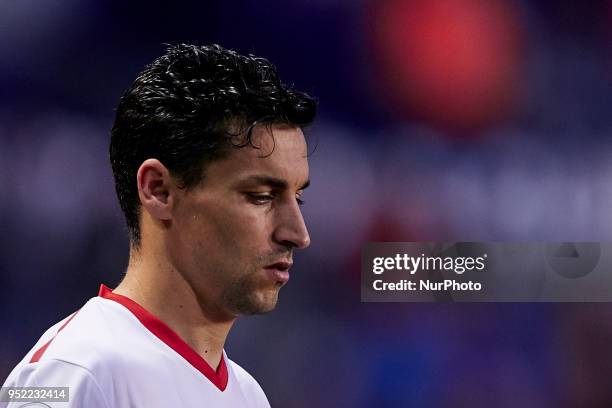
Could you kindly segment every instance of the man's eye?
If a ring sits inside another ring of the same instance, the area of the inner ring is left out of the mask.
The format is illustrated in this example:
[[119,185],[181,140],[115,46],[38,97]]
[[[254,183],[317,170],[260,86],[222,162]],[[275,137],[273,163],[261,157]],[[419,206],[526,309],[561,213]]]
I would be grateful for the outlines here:
[[252,202],[257,205],[261,205],[266,204],[274,199],[274,195],[268,194],[248,193],[247,196],[251,202]]
[[296,200],[298,204],[299,205],[301,206],[305,204],[305,201],[299,197],[296,197]]

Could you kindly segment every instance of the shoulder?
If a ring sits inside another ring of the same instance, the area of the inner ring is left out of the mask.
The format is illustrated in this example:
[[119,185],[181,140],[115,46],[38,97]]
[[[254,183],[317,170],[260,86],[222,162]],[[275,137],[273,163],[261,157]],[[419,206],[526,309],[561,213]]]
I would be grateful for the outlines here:
[[47,330],[25,357],[15,368],[10,375],[22,378],[37,374],[42,367],[46,373],[51,367],[59,370],[63,367],[68,370],[87,372],[94,375],[102,386],[112,379],[113,372],[121,372],[124,364],[128,364],[138,357],[138,345],[131,344],[142,336],[130,315],[109,301],[98,297],[91,299],[80,309]]
[[[69,402],[61,406],[72,407],[86,406],[90,408],[109,408],[109,404],[107,398],[95,377],[87,368],[69,362],[53,359],[48,359],[35,363],[25,365],[19,370],[13,371],[4,385],[6,387],[60,387],[67,388],[66,395]],[[11,403],[7,407],[12,407]]]
[[262,388],[256,380],[246,370],[226,356],[226,360],[228,364],[228,367],[235,377],[238,384],[249,401],[254,402],[256,407],[268,407],[270,406],[267,398]]
[[122,343],[116,338],[121,328],[121,312],[113,309],[113,305],[100,298],[92,298],[80,309],[47,332],[26,357],[30,356],[29,363],[43,362],[54,359],[84,367],[92,371],[100,364],[111,362],[114,356],[118,357],[124,348],[116,347]]

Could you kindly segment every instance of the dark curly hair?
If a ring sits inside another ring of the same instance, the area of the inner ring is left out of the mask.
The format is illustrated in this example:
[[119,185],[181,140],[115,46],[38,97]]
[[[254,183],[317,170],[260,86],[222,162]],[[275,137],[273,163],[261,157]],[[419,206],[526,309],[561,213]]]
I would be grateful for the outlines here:
[[[316,101],[307,94],[293,90],[281,82],[274,66],[268,60],[251,55],[245,56],[217,45],[203,46],[182,44],[168,47],[167,52],[145,68],[121,98],[116,113],[109,150],[117,195],[126,220],[132,245],[140,246],[139,212],[140,208],[136,179],[137,170],[147,158],[159,159],[179,181],[184,188],[194,187],[202,180],[207,163],[225,157],[231,148],[251,145],[251,132],[257,124],[282,124],[304,127],[312,123],[316,113]],[[240,142],[235,143],[237,135],[244,135]]]

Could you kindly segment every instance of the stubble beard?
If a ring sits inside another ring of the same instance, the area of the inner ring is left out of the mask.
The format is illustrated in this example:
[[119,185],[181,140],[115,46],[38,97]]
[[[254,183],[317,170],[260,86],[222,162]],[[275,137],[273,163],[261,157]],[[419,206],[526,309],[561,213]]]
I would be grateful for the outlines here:
[[[251,315],[267,313],[271,311],[275,308],[278,298],[278,294],[280,287],[280,283],[274,288],[265,289],[257,286],[249,276],[245,276],[239,280],[228,286],[222,294],[223,302],[231,311],[237,315]],[[264,291],[267,293],[262,293]]]
[[241,273],[229,282],[225,283],[221,296],[223,304],[236,315],[248,315],[263,314],[272,311],[276,306],[280,289],[283,285],[280,283],[274,283],[273,286],[260,280],[262,265],[268,265],[278,259],[278,255],[271,257],[263,257],[255,261],[252,265],[256,265]]

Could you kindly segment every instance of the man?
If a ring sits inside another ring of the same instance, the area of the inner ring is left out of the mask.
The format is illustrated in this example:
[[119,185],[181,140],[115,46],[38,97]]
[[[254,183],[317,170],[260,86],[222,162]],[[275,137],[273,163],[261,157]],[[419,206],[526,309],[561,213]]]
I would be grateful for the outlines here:
[[[4,387],[69,387],[69,402],[47,402],[51,407],[251,407],[270,406],[260,386],[247,372],[229,359],[222,348],[237,316],[268,312],[276,306],[280,288],[288,282],[293,250],[309,246],[309,236],[299,207],[304,189],[309,185],[306,143],[301,128],[312,123],[317,105],[308,95],[287,88],[280,81],[274,67],[265,59],[241,55],[216,45],[210,46],[179,45],[169,48],[165,54],[145,68],[119,102],[110,145],[110,157],[118,196],[130,233],[130,259],[125,278],[114,291],[102,285],[99,296],[91,299],[78,311],[49,329],[9,376]],[[12,402],[10,408],[24,403]]]

